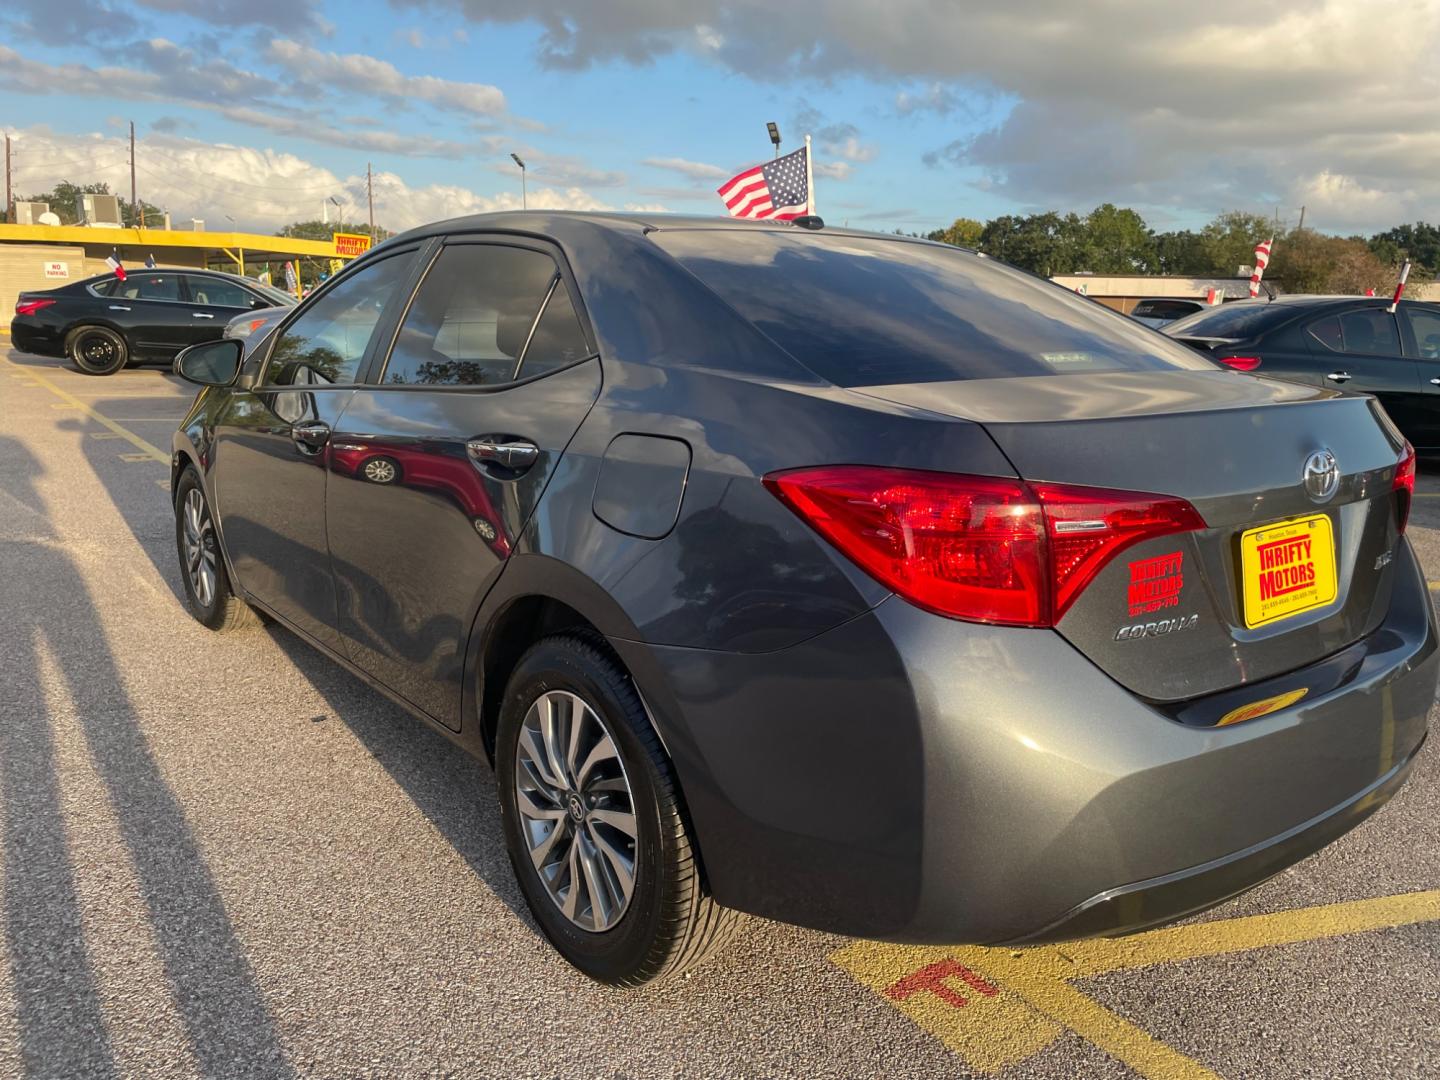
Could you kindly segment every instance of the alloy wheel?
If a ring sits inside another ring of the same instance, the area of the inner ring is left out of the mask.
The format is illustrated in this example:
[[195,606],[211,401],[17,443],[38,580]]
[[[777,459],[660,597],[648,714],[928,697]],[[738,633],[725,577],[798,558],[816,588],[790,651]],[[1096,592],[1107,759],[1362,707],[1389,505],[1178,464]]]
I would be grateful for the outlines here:
[[364,470],[365,477],[372,482],[381,484],[392,483],[396,478],[396,470],[394,464],[384,459],[375,459],[366,463]]
[[216,594],[216,561],[217,555],[213,523],[201,492],[198,487],[192,487],[187,494],[182,512],[184,552],[189,583],[196,599],[202,608],[210,608]]
[[539,696],[527,712],[516,743],[515,796],[522,833],[534,867],[552,901],[571,923],[588,932],[602,932],[616,925],[624,914],[634,892],[638,846],[634,798],[616,744],[596,712],[581,697],[566,691],[549,691]]

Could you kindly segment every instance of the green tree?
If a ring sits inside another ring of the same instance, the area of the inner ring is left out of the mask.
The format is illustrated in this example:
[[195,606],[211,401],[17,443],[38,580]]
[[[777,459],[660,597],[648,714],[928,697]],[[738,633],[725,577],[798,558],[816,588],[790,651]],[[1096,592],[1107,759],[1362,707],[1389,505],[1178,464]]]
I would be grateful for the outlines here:
[[1216,273],[1201,235],[1189,230],[1182,230],[1156,234],[1154,238],[1154,265],[1157,273],[1178,276],[1208,276]]
[[1080,257],[1083,265],[1075,267],[1099,274],[1124,274],[1149,273],[1155,268],[1156,258],[1154,235],[1142,217],[1136,211],[1106,203],[1091,211],[1085,219],[1080,241],[1081,247]]
[[[111,194],[108,183],[101,182],[78,185],[63,179],[49,191],[25,197],[22,201],[43,202],[49,204],[50,210],[58,216],[62,225],[73,225],[78,223],[77,198],[85,194]],[[158,228],[163,222],[164,209],[141,199],[140,204],[147,224]],[[120,204],[122,224],[126,227],[134,227],[139,224],[134,207],[122,197]]]
[[1063,216],[1053,211],[1024,217],[1005,215],[988,222],[981,234],[980,247],[986,253],[1041,276],[1047,277],[1079,269],[1083,251],[1084,222],[1074,212]]
[[985,226],[977,220],[962,217],[957,219],[947,228],[930,233],[927,238],[957,246],[975,249],[981,244]]
[[1219,276],[1233,276],[1240,266],[1250,267],[1254,261],[1254,249],[1258,243],[1273,236],[1275,232],[1273,221],[1268,217],[1242,211],[1229,211],[1218,216],[1201,230],[1201,237],[1208,274]]
[[1370,250],[1382,263],[1398,265],[1406,258],[1413,260],[1412,276],[1424,280],[1433,277],[1440,269],[1440,227],[1421,221],[1414,224],[1400,225],[1371,237],[1368,244]]

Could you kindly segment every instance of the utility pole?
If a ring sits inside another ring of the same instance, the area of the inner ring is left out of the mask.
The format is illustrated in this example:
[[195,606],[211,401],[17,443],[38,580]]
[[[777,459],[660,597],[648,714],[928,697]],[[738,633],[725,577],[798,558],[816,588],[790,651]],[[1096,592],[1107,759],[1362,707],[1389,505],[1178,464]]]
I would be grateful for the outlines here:
[[11,141],[8,131],[5,135],[5,203],[6,223],[14,224],[14,206],[11,185]]
[[1299,222],[1297,228],[1297,232],[1304,229],[1304,225],[1306,208],[1303,204],[1300,209]]
[[132,206],[132,228],[137,222],[142,229],[144,224],[140,214],[137,196],[135,151],[135,130],[133,121],[129,123],[130,151],[131,200]]
[[374,216],[372,170],[371,163],[367,161],[367,198],[369,210],[369,226],[373,247],[375,233]]

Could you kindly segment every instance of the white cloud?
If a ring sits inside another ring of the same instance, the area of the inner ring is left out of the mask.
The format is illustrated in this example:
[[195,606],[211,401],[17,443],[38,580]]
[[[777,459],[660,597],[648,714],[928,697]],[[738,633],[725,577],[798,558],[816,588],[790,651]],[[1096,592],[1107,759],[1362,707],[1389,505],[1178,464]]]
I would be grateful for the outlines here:
[[[288,222],[320,218],[322,201],[332,195],[342,201],[347,219],[361,221],[367,217],[365,175],[342,175],[296,155],[270,150],[154,135],[141,143],[136,154],[140,197],[169,211],[176,223],[197,216],[216,228],[230,215],[241,229],[270,234]],[[129,191],[128,144],[126,138],[97,134],[82,136],[59,135],[41,127],[12,132],[16,170],[15,190],[26,195],[48,190],[61,178],[78,183],[105,181],[116,192]],[[447,184],[412,185],[396,172],[378,171],[373,176],[376,222],[397,231],[447,217],[522,208],[518,184],[491,194]],[[614,208],[581,187],[540,186],[527,192],[530,209],[608,210]],[[635,209],[660,210],[658,204],[640,204]]]
[[845,161],[817,161],[812,164],[812,171],[817,176],[829,178],[841,181],[847,180],[853,172],[853,166]]
[[285,38],[271,41],[267,53],[269,59],[288,71],[297,79],[335,89],[388,97],[400,102],[423,101],[445,110],[489,117],[505,111],[505,97],[499,88],[488,84],[459,82],[427,75],[406,76],[389,62],[363,54],[341,54],[326,52]]
[[696,181],[728,179],[733,173],[715,165],[691,161],[681,158],[645,158],[643,164],[652,167],[672,171]]
[[938,148],[933,160],[977,169],[992,192],[1023,202],[1079,207],[1100,199],[1205,210],[1301,203],[1318,176],[1346,177],[1351,183],[1325,189],[1328,218],[1306,217],[1324,228],[1380,227],[1433,214],[1440,197],[1440,135],[1434,124],[1434,102],[1440,95],[1440,0],[1408,0],[1387,6],[1344,0],[1304,0],[1268,6],[1237,0],[1180,5],[1131,0],[1065,6],[1050,0],[1008,0],[1003,4],[939,4],[932,0],[808,0],[781,6],[730,0],[632,0],[620,6],[581,0],[532,0],[523,7],[498,0],[393,0],[456,9],[476,22],[537,24],[540,63],[563,69],[617,61],[639,64],[681,49],[762,83],[858,76],[892,87],[898,79],[927,88],[896,99],[897,110],[944,112],[950,93],[1017,103],[991,131]]

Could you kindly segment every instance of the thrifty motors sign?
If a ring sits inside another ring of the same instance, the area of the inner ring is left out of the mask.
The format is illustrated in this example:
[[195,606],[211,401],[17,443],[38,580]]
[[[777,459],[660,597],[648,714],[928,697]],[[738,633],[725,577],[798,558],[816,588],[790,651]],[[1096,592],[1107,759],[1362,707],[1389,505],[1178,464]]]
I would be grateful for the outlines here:
[[372,242],[372,238],[364,234],[356,234],[334,233],[333,238],[336,256],[340,258],[354,258],[364,253],[370,249]]

